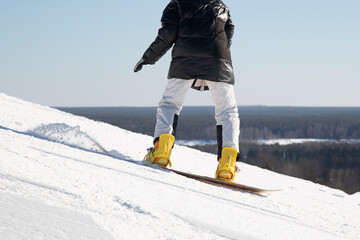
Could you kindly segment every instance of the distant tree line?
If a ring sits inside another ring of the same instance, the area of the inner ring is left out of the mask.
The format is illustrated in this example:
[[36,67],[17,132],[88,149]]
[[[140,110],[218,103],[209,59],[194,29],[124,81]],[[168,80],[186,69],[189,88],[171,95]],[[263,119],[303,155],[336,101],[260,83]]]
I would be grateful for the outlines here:
[[328,139],[360,139],[360,116],[356,117],[350,116],[334,116],[332,117],[316,116],[283,117],[279,116],[275,117],[271,116],[262,116],[261,119],[252,117],[244,116],[242,120],[241,135],[242,139],[267,139],[290,138],[305,138]]

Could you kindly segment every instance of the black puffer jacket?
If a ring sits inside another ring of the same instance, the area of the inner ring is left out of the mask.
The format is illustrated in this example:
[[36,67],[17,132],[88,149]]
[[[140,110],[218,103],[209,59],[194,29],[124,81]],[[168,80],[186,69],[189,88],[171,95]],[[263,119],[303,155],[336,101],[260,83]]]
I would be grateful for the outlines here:
[[227,6],[220,0],[172,0],[165,9],[161,20],[162,26],[159,30],[157,37],[144,54],[143,58],[146,64],[153,64],[157,61],[175,44],[172,53],[172,59],[169,71],[168,78],[193,79],[200,79],[218,82],[234,83],[234,77],[231,59],[230,48],[234,27]]

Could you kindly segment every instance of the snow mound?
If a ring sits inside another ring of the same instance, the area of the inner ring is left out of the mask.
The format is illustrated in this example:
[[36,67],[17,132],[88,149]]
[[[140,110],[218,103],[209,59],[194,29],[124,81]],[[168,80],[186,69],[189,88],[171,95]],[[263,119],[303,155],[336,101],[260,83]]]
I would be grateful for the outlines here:
[[104,151],[96,141],[91,138],[88,134],[80,130],[80,126],[70,126],[64,123],[54,123],[52,124],[42,125],[29,132],[32,136],[56,142],[70,146],[89,150],[97,152],[102,152]]

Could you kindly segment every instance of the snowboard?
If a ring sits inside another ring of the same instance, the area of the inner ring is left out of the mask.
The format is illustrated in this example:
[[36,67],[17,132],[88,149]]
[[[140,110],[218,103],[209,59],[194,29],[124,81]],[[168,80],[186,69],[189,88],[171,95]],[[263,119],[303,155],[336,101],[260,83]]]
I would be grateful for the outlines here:
[[[202,182],[216,186],[224,187],[230,189],[237,191],[247,192],[249,193],[258,195],[263,197],[267,197],[269,193],[277,191],[281,191],[279,190],[271,190],[259,188],[242,184],[227,181],[209,177],[181,171],[173,169],[165,168],[160,167],[155,164],[150,163],[145,160],[141,161],[132,160],[130,159],[126,159],[125,161],[140,165],[151,167],[175,173],[176,174],[196,180]],[[115,152],[110,153],[105,150],[104,151],[103,155],[104,154],[117,159],[122,159],[125,157],[119,155],[119,153]]]
[[271,190],[259,188],[228,181],[218,179],[194,174],[180,171],[172,169],[166,169],[177,174],[196,180],[209,184],[217,186],[219,186],[231,189],[237,191],[247,192],[249,193],[258,195],[263,197],[267,197],[269,193],[276,191],[280,191],[278,190]]

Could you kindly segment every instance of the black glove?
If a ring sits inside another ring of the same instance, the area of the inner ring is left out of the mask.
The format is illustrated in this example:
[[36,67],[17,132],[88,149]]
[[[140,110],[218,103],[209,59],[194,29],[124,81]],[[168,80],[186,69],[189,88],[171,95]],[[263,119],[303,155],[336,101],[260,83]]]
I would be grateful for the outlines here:
[[146,64],[143,58],[141,58],[141,60],[136,64],[134,68],[134,72],[137,72],[141,70],[144,64],[145,65]]

